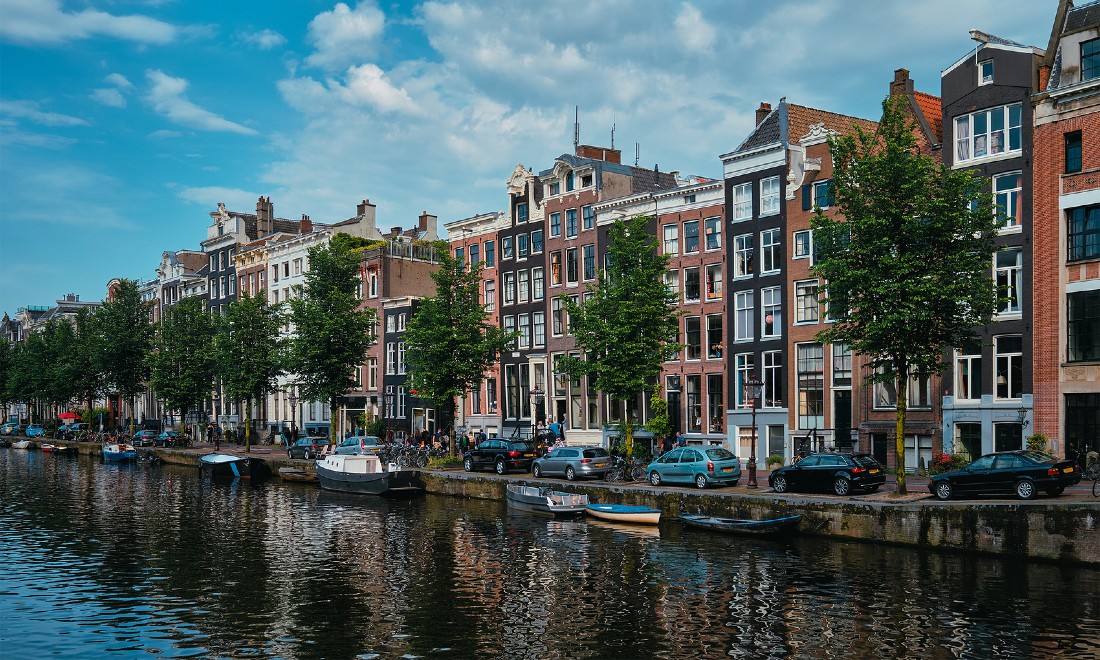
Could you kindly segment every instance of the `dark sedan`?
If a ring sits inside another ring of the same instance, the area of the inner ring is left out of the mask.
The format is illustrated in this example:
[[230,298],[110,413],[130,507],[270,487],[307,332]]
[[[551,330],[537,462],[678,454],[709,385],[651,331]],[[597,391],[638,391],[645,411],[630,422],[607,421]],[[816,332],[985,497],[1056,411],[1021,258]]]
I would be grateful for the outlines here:
[[465,471],[473,471],[479,468],[486,468],[491,467],[499,474],[504,474],[511,470],[518,470],[529,471],[536,456],[534,443],[527,441],[510,441],[497,438],[489,438],[466,452],[463,463]]
[[288,452],[289,458],[311,460],[320,456],[327,446],[327,438],[307,438],[298,439],[294,444],[289,447]]
[[960,470],[933,476],[929,483],[929,489],[939,500],[947,500],[957,495],[1014,494],[1022,500],[1033,499],[1039,490],[1051,496],[1060,495],[1066,487],[1078,483],[1082,477],[1079,467],[1073,460],[1057,458],[1043,452],[1027,450],[988,453]]
[[885,472],[882,465],[868,454],[816,453],[808,455],[793,465],[785,466],[771,472],[769,476],[769,484],[776,492],[783,493],[790,490],[831,492],[843,496],[857,490],[873,492],[879,489],[885,482]]

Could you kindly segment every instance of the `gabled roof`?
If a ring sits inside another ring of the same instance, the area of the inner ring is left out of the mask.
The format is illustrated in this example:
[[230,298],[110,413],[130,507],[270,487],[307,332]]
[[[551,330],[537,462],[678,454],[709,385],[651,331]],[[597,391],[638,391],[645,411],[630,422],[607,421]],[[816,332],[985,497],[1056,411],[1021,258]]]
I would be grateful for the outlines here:
[[787,146],[791,140],[797,140],[810,132],[812,126],[820,124],[826,129],[840,133],[850,133],[856,125],[871,131],[875,130],[876,122],[860,118],[789,103],[783,98],[779,103],[738,147],[733,153],[749,151],[772,144]]
[[942,104],[940,98],[923,92],[914,92],[913,97],[917,104],[921,113],[928,124],[932,132],[936,143],[942,143],[943,132],[942,111]]
[[1067,34],[1083,30],[1097,27],[1100,22],[1100,2],[1093,2],[1077,7],[1073,7],[1068,12],[1062,34]]

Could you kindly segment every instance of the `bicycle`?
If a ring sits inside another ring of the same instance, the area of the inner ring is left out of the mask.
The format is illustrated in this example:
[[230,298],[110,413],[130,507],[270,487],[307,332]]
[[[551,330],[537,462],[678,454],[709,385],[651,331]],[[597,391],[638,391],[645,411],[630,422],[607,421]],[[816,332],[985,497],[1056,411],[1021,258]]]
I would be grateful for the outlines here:
[[646,480],[645,466],[637,459],[633,459],[628,463],[624,457],[618,456],[614,456],[612,466],[604,475],[605,481],[610,483],[617,482],[640,482]]

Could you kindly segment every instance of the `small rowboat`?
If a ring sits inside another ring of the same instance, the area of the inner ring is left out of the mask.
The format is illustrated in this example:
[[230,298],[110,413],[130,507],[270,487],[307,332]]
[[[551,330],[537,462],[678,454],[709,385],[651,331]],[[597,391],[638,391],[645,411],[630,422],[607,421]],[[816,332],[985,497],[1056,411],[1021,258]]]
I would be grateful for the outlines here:
[[745,534],[764,535],[778,535],[796,530],[801,519],[801,515],[797,515],[765,520],[759,520],[724,518],[694,514],[682,514],[680,518],[681,522],[688,526],[719,531]]
[[47,452],[59,455],[78,454],[77,448],[50,444],[43,444],[40,448],[43,452]]
[[588,504],[585,509],[586,513],[597,518],[613,522],[656,525],[660,522],[661,510],[646,506],[613,504]]
[[313,482],[317,482],[318,478],[315,473],[300,469],[288,467],[281,467],[278,472],[280,477],[286,481]]
[[548,487],[544,487],[508,484],[506,494],[508,506],[518,509],[556,515],[573,515],[582,514],[589,502],[587,495],[555,491]]

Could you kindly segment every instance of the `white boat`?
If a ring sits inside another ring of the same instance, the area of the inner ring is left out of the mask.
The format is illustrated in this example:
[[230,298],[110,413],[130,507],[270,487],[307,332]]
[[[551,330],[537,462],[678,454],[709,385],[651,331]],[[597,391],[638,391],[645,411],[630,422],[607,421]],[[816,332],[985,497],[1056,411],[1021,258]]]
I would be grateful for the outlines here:
[[419,478],[418,471],[397,469],[394,465],[384,466],[376,455],[370,454],[351,455],[339,454],[332,454],[315,462],[315,472],[322,488],[333,491],[390,496],[412,496],[422,494],[425,489]]
[[597,518],[613,522],[655,525],[659,523],[661,515],[661,510],[647,506],[635,505],[607,504],[588,504],[585,512]]
[[508,484],[506,494],[508,506],[519,509],[555,515],[574,515],[583,513],[589,502],[588,496],[583,494],[573,494],[554,490],[548,487],[529,486],[520,484]]
[[18,449],[27,449],[31,446],[32,442],[28,439],[22,439],[24,440],[13,441],[11,447]]

